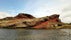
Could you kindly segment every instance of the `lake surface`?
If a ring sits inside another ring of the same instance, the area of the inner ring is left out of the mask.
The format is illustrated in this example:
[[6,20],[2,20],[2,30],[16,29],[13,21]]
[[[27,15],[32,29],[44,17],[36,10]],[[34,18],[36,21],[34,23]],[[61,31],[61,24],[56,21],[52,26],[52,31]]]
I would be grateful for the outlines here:
[[64,29],[52,30],[39,30],[27,29],[0,29],[0,40],[71,40],[71,29]]

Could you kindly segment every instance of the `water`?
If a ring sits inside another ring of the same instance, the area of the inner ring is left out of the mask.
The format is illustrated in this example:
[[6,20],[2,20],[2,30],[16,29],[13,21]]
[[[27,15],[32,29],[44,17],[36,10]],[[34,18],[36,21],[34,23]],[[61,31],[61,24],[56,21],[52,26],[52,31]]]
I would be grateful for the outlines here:
[[0,40],[71,40],[71,29],[64,29],[52,30],[38,30],[26,29],[0,29]]

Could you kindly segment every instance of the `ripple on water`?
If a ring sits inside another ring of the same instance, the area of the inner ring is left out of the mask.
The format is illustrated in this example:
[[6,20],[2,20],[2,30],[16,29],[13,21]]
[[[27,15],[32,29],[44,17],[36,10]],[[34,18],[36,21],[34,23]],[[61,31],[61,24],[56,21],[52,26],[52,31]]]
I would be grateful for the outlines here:
[[52,30],[35,30],[23,29],[0,29],[0,40],[71,40],[71,29],[64,29]]

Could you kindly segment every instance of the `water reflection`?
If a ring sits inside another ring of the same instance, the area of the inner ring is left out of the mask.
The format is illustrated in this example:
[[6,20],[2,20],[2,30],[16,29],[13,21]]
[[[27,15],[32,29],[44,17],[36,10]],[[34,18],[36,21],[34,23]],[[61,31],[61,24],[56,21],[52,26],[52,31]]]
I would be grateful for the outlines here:
[[24,29],[0,29],[0,40],[71,40],[70,37],[71,39],[71,32],[70,34],[71,30],[70,29],[66,29],[54,30],[36,30]]

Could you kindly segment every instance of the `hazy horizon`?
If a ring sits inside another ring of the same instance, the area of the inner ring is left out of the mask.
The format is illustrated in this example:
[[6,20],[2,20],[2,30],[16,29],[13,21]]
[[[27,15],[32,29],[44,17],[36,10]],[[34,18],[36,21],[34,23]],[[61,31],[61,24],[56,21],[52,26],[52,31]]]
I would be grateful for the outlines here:
[[54,14],[60,14],[60,18],[62,22],[71,23],[71,0],[0,0],[0,18],[3,18],[9,16],[14,16],[18,14],[19,13],[25,13],[30,14],[36,17],[41,17],[48,16]]

